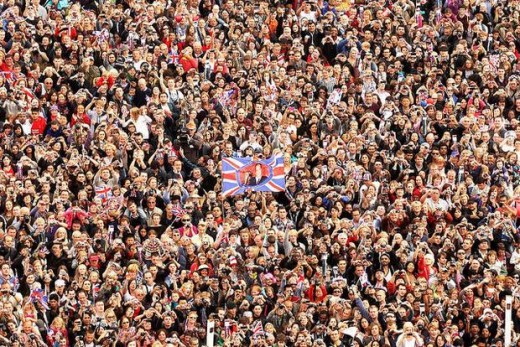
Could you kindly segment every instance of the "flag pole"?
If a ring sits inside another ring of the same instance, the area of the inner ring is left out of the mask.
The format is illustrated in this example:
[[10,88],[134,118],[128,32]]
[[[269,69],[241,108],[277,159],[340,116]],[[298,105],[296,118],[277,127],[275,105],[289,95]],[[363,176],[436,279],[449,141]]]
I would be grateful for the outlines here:
[[505,322],[505,330],[504,345],[505,347],[509,347],[511,346],[512,334],[512,312],[513,296],[511,295],[507,295],[506,297],[506,301]]
[[227,197],[223,195],[223,197],[221,203],[222,214],[223,220],[224,222],[226,214],[225,211],[224,203],[227,198]]
[[208,347],[213,347],[214,345],[214,340],[215,326],[215,322],[213,321],[209,321],[207,325],[206,345]]
[[226,200],[222,200],[222,207],[221,205],[222,210],[223,222],[225,219],[225,214],[224,201]]

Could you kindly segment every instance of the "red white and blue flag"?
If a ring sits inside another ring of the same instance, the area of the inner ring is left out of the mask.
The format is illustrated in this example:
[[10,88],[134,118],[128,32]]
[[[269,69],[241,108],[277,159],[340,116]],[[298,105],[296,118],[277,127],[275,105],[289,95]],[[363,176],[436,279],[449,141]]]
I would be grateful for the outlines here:
[[232,196],[242,194],[247,190],[260,191],[282,192],[285,191],[285,176],[282,156],[274,156],[267,159],[254,161],[250,158],[224,158],[222,167],[223,191],[224,196]]
[[231,83],[231,89],[224,91],[218,99],[218,101],[221,105],[223,107],[227,107],[234,104],[236,100],[240,93],[240,89],[237,87],[235,83]]
[[260,321],[262,320],[257,320],[257,321],[253,323],[252,328],[253,336],[264,335],[264,331],[262,322]]
[[26,87],[23,87],[21,90],[26,96],[27,97],[29,102],[33,100],[32,99],[36,98],[36,96],[32,90]]
[[187,211],[182,208],[180,204],[176,204],[178,205],[174,205],[172,209],[172,212],[175,217],[175,221],[178,221],[181,217],[187,213]]
[[10,83],[12,83],[16,81],[17,79],[17,77],[15,73],[11,71],[2,71],[0,74],[1,75]]
[[110,198],[112,195],[112,188],[108,186],[96,186],[95,189],[95,193],[97,197],[101,197],[104,203],[108,198]]
[[30,296],[32,302],[34,303],[39,302],[42,306],[44,309],[49,310],[50,309],[48,305],[48,299],[47,295],[45,295],[41,288],[37,288],[33,290],[32,289]]

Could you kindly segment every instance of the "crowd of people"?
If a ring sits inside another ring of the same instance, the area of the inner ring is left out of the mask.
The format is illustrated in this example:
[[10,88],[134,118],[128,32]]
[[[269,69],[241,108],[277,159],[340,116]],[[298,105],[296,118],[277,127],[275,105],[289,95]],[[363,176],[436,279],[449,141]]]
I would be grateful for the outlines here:
[[[520,347],[520,121],[520,0],[377,0],[373,1],[275,0],[70,1],[0,0],[0,66],[0,346],[144,346],[160,347],[235,346],[506,347],[506,296],[513,296],[511,343]],[[285,192],[258,191],[270,179],[259,165],[247,180],[244,194],[223,195],[222,159],[249,158],[254,162],[283,156]]]

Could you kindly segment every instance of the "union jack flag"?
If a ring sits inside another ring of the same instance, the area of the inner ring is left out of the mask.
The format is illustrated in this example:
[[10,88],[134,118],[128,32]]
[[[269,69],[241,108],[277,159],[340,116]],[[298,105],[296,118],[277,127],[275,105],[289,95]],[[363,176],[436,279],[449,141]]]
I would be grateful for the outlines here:
[[103,200],[104,203],[108,198],[112,196],[112,188],[108,186],[103,186],[105,187],[95,187],[95,192],[97,197],[101,197]]
[[261,320],[258,320],[253,323],[252,328],[253,336],[262,335],[264,334],[264,331],[263,326]]
[[267,159],[254,161],[250,158],[223,158],[222,164],[223,192],[224,196],[230,196],[242,194],[247,190],[260,191],[283,192],[285,189],[285,176],[282,156],[274,156]]
[[226,91],[219,97],[218,102],[224,107],[228,106],[230,103],[234,94],[235,94],[235,90],[233,89],[229,89],[231,90]]
[[106,29],[104,29],[100,31],[94,31],[93,33],[94,35],[97,39],[99,43],[101,43],[105,41],[107,41],[110,36],[108,30]]
[[0,76],[1,75],[10,83],[12,83],[16,81],[17,80],[17,76],[13,72],[9,71],[2,71],[4,72],[0,72]]
[[173,215],[176,217],[175,220],[176,221],[178,221],[185,213],[186,215],[186,210],[183,209],[180,204],[176,204],[178,205],[173,206],[172,211]]
[[38,302],[47,310],[49,309],[48,302],[48,298],[46,294],[45,296],[41,288],[37,288],[37,289],[31,291],[30,298],[33,303]]
[[25,94],[28,99],[29,103],[32,99],[36,98],[36,96],[32,90],[26,87],[23,87],[21,91]]

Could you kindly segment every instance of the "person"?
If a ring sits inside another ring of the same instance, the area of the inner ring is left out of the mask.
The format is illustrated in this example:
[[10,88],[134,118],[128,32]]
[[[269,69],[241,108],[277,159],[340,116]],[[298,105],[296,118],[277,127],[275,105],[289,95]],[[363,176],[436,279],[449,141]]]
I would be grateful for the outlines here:
[[246,180],[248,186],[255,186],[263,184],[268,178],[264,173],[264,165],[257,163],[254,167],[254,175],[249,172],[246,173],[246,177],[245,182]]
[[410,322],[406,322],[403,326],[403,331],[401,335],[397,338],[396,346],[401,347],[412,346],[421,347],[425,344],[424,343],[422,339],[417,332],[413,331],[413,326]]

